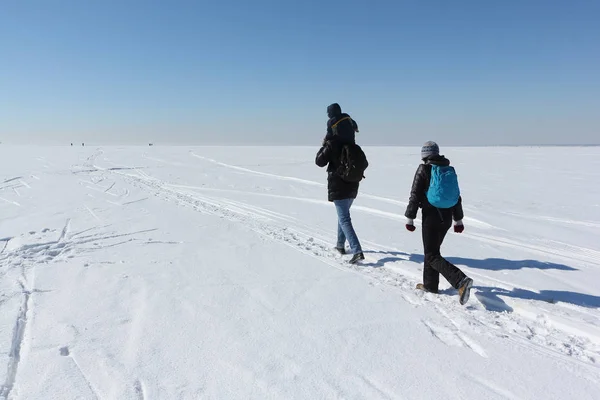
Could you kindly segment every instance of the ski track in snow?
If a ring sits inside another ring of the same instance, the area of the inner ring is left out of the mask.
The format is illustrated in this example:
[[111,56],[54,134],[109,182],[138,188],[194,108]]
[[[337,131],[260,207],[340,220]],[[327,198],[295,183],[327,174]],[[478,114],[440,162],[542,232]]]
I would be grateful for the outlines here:
[[20,176],[17,177],[5,180],[4,182],[0,183],[0,191],[6,190],[7,189],[11,190],[20,197],[21,196],[19,191],[17,191],[21,188],[31,189],[31,186]]
[[206,157],[190,152],[192,156],[202,160],[210,162],[220,166],[241,172],[256,175],[283,180],[291,181],[313,186],[317,186],[321,187],[324,186],[322,183],[294,177],[283,176],[274,174],[257,171],[250,169],[242,167],[232,165],[220,162],[216,160]]
[[7,247],[10,240],[12,240],[12,238],[2,238],[1,240],[0,238],[0,242],[4,242],[4,245],[2,245],[2,249],[0,251],[0,255],[3,254]]
[[101,222],[101,219],[86,205],[84,205],[84,208],[89,212],[91,216],[99,222]]
[[113,184],[105,190],[105,193],[108,193],[116,184],[116,182],[113,182]]
[[66,356],[71,360],[83,379],[94,398],[98,400],[102,398],[99,396],[98,391],[97,391],[92,383],[84,372],[80,365],[77,361],[75,357],[70,353]]
[[21,179],[18,181],[22,184],[21,185],[29,189],[31,189],[31,186],[25,181]]
[[438,305],[434,308],[449,321],[453,327],[450,328],[450,332],[452,332],[465,346],[469,348],[479,355],[485,358],[488,357],[484,349],[478,343],[468,336],[462,332],[461,328],[459,324],[456,320],[449,316],[447,312]]
[[540,253],[545,255],[549,254],[555,257],[567,260],[576,260],[595,265],[600,266],[600,252],[594,250],[566,244],[556,241],[554,246],[538,246],[530,244],[524,244],[518,241],[506,238],[501,238],[488,235],[464,232],[463,235],[469,238],[483,242],[514,248],[525,249],[529,251]]
[[472,375],[463,375],[468,379],[480,385],[486,389],[498,395],[498,396],[506,398],[508,400],[521,400],[521,398],[515,395],[505,388],[499,387],[495,384],[481,377]]
[[[474,301],[478,296],[477,288],[473,289],[471,302],[465,307],[459,305],[455,296],[439,296],[416,292],[414,288],[415,280],[396,268],[392,271],[388,268],[370,268],[363,266],[351,266],[333,253],[328,240],[317,231],[284,215],[237,201],[221,199],[200,194],[196,191],[186,191],[155,178],[140,170],[133,174],[122,171],[128,169],[109,169],[93,166],[98,173],[118,174],[135,186],[151,193],[166,201],[238,223],[272,240],[280,242],[319,260],[332,267],[360,275],[370,280],[371,284],[399,287],[402,291],[402,297],[415,308],[430,303],[440,316],[440,321],[424,321],[434,336],[446,344],[466,347],[482,357],[489,357],[485,349],[470,336],[484,335],[510,340],[517,344],[591,368],[592,375],[589,379],[594,382],[600,381],[592,376],[598,372],[596,363],[600,358],[600,336],[592,335],[587,337],[579,336],[561,329],[561,325],[550,326],[537,314],[520,313],[518,307],[506,307],[495,311],[487,311],[483,304]],[[514,241],[485,236],[470,235],[471,237],[537,251],[557,254],[547,248],[524,245]],[[371,247],[382,252],[391,250],[375,243]],[[376,264],[377,258],[366,255],[366,262]],[[282,226],[281,221],[288,225],[293,222],[296,227]],[[247,168],[233,168],[247,173]],[[481,284],[489,283],[482,279]],[[517,305],[523,302],[513,301]],[[578,310],[582,307],[572,306]]]
[[548,216],[533,216],[528,214],[512,212],[503,211],[502,213],[508,215],[514,216],[520,218],[525,218],[531,220],[540,220],[550,222],[552,222],[563,225],[564,224],[581,226],[595,228],[600,228],[600,222],[588,221],[583,221],[567,219]]
[[16,381],[18,369],[21,358],[21,353],[24,343],[25,332],[28,320],[28,314],[31,307],[31,292],[25,289],[25,288],[21,282],[22,294],[22,302],[14,325],[11,346],[7,368],[6,380],[0,389],[0,399],[8,399]]
[[[322,183],[299,178],[267,173],[224,163],[219,161],[190,152],[192,156],[205,161],[210,162],[223,167],[245,173],[250,174],[272,178],[279,180],[291,181],[307,185],[314,186],[325,187],[326,185]],[[361,192],[361,196],[367,198],[396,205],[404,206],[408,203],[393,199],[369,194],[367,193]]]
[[358,377],[366,387],[366,391],[372,392],[372,397],[370,396],[368,397],[387,400],[399,399],[403,399],[403,397],[399,397],[395,392],[394,394],[392,390],[389,390],[379,383],[372,378],[363,375],[359,375]]
[[21,207],[21,204],[17,202],[3,198],[4,197],[0,197],[0,201],[1,200],[9,204],[16,205],[14,206]]
[[149,199],[147,197],[127,202],[121,204],[124,206],[133,204],[138,203]]
[[22,178],[21,176],[17,176],[17,177],[7,179],[2,182],[2,184],[8,183],[14,181],[18,180]]
[[138,378],[134,383],[134,388],[137,399],[138,400],[145,400],[145,398],[144,387],[142,383]]
[[[56,240],[23,245],[6,252],[6,246],[12,238],[0,239],[5,244],[0,254],[0,264],[4,270],[18,268],[22,271],[18,283],[21,290],[22,301],[14,325],[10,351],[8,359],[6,378],[0,387],[0,400],[8,399],[17,381],[19,366],[23,349],[28,347],[26,330],[28,323],[31,318],[33,294],[45,292],[34,288],[33,280],[36,265],[60,260],[64,257],[71,258],[73,253],[82,253],[104,249],[137,240],[141,243],[150,244],[155,243],[149,239],[145,241],[136,237],[156,230],[152,229],[128,233],[106,232],[102,230],[110,226],[95,226],[79,232],[71,233],[71,219],[67,219]],[[69,348],[65,346],[60,349],[60,354],[70,358],[81,375],[93,396],[98,399],[102,398]],[[131,388],[135,392],[138,399],[146,399],[141,381],[136,380]],[[42,229],[42,236],[53,233],[48,229]],[[129,240],[118,242],[122,238],[129,238]],[[84,246],[91,243],[95,245],[92,247]],[[34,230],[29,234],[36,234]]]

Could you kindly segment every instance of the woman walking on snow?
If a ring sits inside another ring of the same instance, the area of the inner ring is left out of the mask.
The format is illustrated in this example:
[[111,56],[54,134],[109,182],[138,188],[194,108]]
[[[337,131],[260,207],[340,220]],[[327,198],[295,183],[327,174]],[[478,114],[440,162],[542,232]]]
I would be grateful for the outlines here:
[[406,228],[412,233],[415,229],[414,222],[418,209],[422,208],[422,233],[424,253],[423,283],[417,284],[417,289],[423,290],[434,293],[438,292],[440,273],[458,291],[460,304],[464,304],[468,301],[473,281],[454,265],[441,256],[440,249],[446,234],[455,219],[454,232],[463,233],[464,227],[462,222],[463,216],[462,201],[454,168],[450,166],[450,161],[439,153],[439,147],[435,142],[427,141],[421,149],[421,158],[423,162],[416,170],[405,215],[407,219]]

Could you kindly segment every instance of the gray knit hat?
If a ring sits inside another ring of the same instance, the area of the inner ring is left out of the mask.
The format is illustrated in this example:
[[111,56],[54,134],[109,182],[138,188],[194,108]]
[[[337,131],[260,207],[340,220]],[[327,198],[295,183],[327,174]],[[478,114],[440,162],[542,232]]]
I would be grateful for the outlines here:
[[424,159],[430,156],[435,155],[439,155],[439,147],[436,142],[431,141],[427,141],[422,147],[421,152],[421,159]]

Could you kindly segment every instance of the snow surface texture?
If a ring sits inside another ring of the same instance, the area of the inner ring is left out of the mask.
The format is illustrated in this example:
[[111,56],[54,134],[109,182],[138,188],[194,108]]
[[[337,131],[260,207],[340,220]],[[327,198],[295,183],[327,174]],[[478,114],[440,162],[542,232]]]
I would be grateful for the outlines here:
[[405,230],[403,214],[419,156],[418,148],[365,148],[371,164],[351,215],[367,256],[361,266],[351,266],[334,253],[336,218],[333,205],[326,201],[325,171],[313,165],[316,148],[136,147],[0,147],[0,399],[588,399],[600,399],[600,172],[600,148],[482,148],[442,149],[457,168],[464,198],[465,233],[449,233],[441,252],[475,280],[471,300],[461,307],[455,290],[442,278],[439,296],[414,290],[420,280],[423,258],[420,227],[413,234]]

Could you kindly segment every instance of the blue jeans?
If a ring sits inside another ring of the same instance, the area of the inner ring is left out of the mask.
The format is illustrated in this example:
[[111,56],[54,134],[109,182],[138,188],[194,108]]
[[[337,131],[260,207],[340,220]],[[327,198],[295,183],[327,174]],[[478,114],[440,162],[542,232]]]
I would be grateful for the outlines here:
[[338,218],[337,248],[344,248],[346,240],[348,240],[352,253],[354,254],[362,252],[361,245],[352,225],[350,214],[350,208],[354,200],[355,199],[345,199],[341,200],[333,200],[337,212]]

